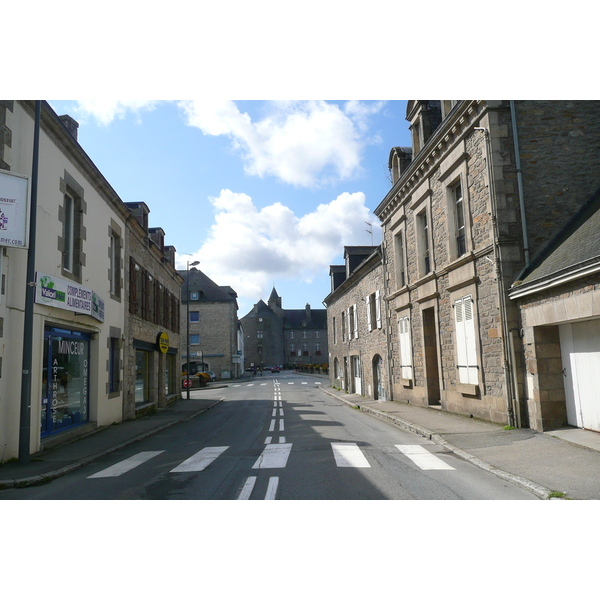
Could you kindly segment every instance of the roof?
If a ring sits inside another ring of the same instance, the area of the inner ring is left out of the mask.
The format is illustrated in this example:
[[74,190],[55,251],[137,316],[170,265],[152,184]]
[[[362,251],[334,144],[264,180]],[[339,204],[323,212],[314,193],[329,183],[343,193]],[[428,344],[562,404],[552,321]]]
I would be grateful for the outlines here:
[[[231,295],[236,293],[228,286],[219,286],[200,270],[193,267],[189,270],[189,281],[187,281],[187,270],[179,270],[178,273],[183,277],[184,281],[182,285],[182,290],[186,290],[186,285],[189,285],[189,291],[200,291],[199,298],[196,302],[236,302],[235,296]],[[181,297],[185,303],[185,295]]]
[[[306,309],[286,309],[284,312],[284,329],[327,329],[327,313],[326,309],[310,309],[310,317],[308,317]],[[306,325],[302,325],[303,321]]]
[[573,217],[548,243],[533,259],[528,267],[523,270],[512,287],[510,293],[510,297],[516,297],[537,291],[541,288],[551,287],[562,283],[566,280],[584,276],[596,270],[600,270],[600,188],[590,198]]

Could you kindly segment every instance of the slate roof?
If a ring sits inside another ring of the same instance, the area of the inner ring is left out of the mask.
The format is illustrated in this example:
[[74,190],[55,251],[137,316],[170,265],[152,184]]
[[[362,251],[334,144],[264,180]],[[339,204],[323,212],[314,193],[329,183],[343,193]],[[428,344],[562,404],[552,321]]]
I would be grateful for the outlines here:
[[[236,302],[237,295],[231,287],[227,286],[219,286],[201,271],[195,268],[191,268],[189,272],[189,290],[201,292],[198,300],[192,302]],[[187,270],[178,270],[178,273],[183,277],[184,281],[182,285],[182,300],[185,304],[185,298]]]
[[600,265],[600,190],[598,190],[581,208],[565,226],[549,242],[534,258],[528,267],[521,273],[511,289],[512,293],[534,285],[538,286],[556,279],[588,269],[596,264]]
[[[305,309],[284,309],[284,329],[291,329],[295,330],[306,329],[327,329],[327,313],[326,309],[314,309],[310,308],[310,318],[307,318],[307,314]],[[302,328],[302,322],[306,322],[306,326]]]

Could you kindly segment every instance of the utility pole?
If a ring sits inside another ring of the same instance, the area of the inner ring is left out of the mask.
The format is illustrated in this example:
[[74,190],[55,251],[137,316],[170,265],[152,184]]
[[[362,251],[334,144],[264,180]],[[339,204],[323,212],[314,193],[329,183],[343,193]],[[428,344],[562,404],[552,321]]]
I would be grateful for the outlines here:
[[41,101],[37,100],[35,104],[35,117],[32,168],[32,179],[30,205],[30,216],[29,239],[27,261],[23,346],[21,398],[20,413],[19,446],[18,460],[20,464],[29,463],[30,453],[31,408],[32,354],[33,332],[33,314],[35,295],[35,260],[36,238],[37,196],[38,181],[39,147],[41,112]]

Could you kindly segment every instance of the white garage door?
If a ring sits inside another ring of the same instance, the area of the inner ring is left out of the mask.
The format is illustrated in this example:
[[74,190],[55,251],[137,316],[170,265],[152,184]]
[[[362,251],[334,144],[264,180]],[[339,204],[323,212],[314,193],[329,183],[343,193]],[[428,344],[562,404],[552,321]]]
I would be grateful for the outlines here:
[[559,326],[562,360],[567,408],[567,418],[570,425],[593,430],[600,431],[600,320],[589,321],[566,324]]

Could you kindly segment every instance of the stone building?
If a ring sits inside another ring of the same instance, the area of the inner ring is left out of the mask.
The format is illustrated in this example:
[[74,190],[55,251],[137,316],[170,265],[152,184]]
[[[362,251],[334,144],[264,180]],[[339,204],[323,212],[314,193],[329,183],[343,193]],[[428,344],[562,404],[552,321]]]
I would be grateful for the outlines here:
[[387,327],[383,307],[383,285],[384,279],[381,247],[376,246],[360,247],[346,246],[344,250],[345,265],[330,266],[331,292],[326,298],[329,348],[330,379],[333,386],[353,393],[362,394],[378,400],[388,400],[389,379],[387,339]]
[[519,276],[509,292],[509,297],[520,304],[526,364],[526,400],[531,428],[543,431],[568,425],[600,432],[600,403],[598,391],[600,387],[600,189],[589,199],[572,219],[532,260]]
[[539,397],[529,398],[519,305],[506,293],[522,271],[600,186],[600,153],[589,151],[600,142],[600,102],[541,101],[410,101],[407,106],[413,148],[392,148],[388,162],[394,185],[374,212],[383,223],[384,277],[386,316],[390,324],[389,340],[393,399],[428,406],[505,424],[541,427]]
[[148,228],[149,208],[144,202],[125,203],[131,214],[127,221],[127,243],[128,318],[126,327],[123,418],[128,419],[143,415],[152,410],[163,407],[179,397],[181,389],[179,373],[180,292],[183,281],[174,266],[175,248],[164,244],[165,231],[161,228]]
[[305,364],[327,364],[328,347],[326,317],[326,309],[313,309],[307,304],[304,309],[282,309],[282,300],[274,287],[267,303],[262,300],[255,304],[251,311],[241,319],[244,332],[245,346],[245,363],[247,368],[256,367],[261,368],[276,365],[292,368]]
[[181,291],[182,300],[180,321],[181,331],[180,345],[181,357],[181,372],[187,371],[187,350],[188,310],[189,308],[189,371],[192,375],[201,371],[212,371],[218,379],[228,379],[237,377],[241,374],[243,365],[241,351],[238,342],[239,333],[237,294],[230,286],[219,286],[200,270],[193,267],[189,271],[183,270],[178,271],[183,280]]

